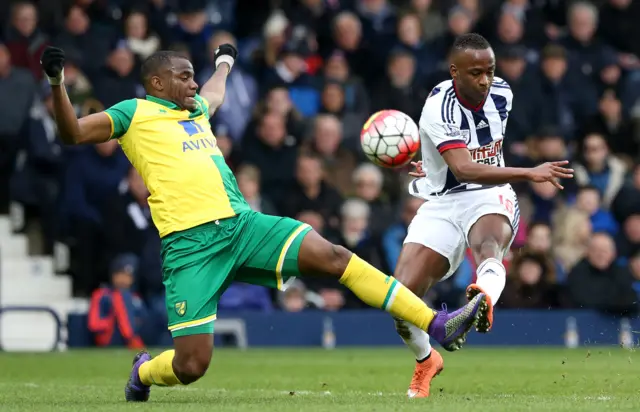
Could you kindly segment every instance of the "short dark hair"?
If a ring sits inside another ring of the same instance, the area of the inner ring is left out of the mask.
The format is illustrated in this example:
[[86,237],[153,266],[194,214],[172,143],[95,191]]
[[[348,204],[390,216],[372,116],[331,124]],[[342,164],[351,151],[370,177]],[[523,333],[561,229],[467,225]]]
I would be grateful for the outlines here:
[[144,61],[141,68],[141,74],[144,85],[147,85],[150,78],[155,75],[165,67],[170,65],[172,59],[177,58],[184,59],[185,57],[181,52],[162,50],[155,52],[146,59]]
[[466,50],[482,50],[486,49],[491,48],[490,44],[482,35],[475,33],[468,33],[458,36],[455,40],[453,46],[453,50],[457,50],[461,51]]
[[601,195],[599,189],[594,185],[590,184],[586,184],[581,186],[578,188],[578,194],[580,193],[587,192],[591,191],[596,193],[600,199]]

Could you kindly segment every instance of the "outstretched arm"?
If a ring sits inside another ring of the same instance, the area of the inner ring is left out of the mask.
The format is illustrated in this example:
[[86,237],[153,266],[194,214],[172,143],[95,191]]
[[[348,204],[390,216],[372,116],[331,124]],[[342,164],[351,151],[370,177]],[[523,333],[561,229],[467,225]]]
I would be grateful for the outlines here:
[[41,60],[41,64],[51,85],[55,119],[57,124],[61,139],[64,143],[69,144],[103,143],[110,139],[112,131],[112,125],[109,116],[103,112],[90,115],[79,120],[67,94],[64,84],[64,64],[65,58],[63,50],[48,46],[44,51]]
[[214,59],[215,71],[211,78],[203,85],[200,91],[200,96],[209,103],[209,116],[213,115],[217,108],[221,106],[224,100],[227,77],[231,70],[237,56],[237,49],[232,45],[228,44],[224,44],[216,49]]
[[449,122],[441,121],[439,117],[440,112],[434,115],[427,111],[420,120],[420,134],[428,137],[434,144],[450,170],[460,183],[472,183],[490,185],[496,185],[523,181],[544,182],[549,182],[561,189],[563,188],[557,180],[573,177],[573,170],[564,167],[570,162],[566,161],[552,162],[542,164],[534,168],[498,167],[474,162],[468,149],[462,132],[458,126]]
[[209,105],[209,116],[211,117],[217,109],[217,108],[221,106],[224,100],[226,85],[226,81],[231,68],[227,63],[223,63],[217,67],[214,73],[211,77],[202,87],[200,91],[201,97],[207,101]]
[[497,167],[474,162],[471,157],[470,152],[465,148],[455,148],[443,152],[442,156],[451,171],[459,182],[464,183],[473,183],[494,185],[524,181],[531,181],[540,183],[545,182],[549,182],[560,189],[564,189],[556,179],[573,178],[573,170],[562,167],[570,163],[567,161],[562,161],[545,163],[533,168]]
[[102,112],[97,113],[78,119],[76,116],[75,111],[69,99],[63,84],[52,87],[52,91],[55,120],[60,134],[61,140],[66,144],[94,144],[106,142],[110,139],[112,130],[111,120],[106,113]]

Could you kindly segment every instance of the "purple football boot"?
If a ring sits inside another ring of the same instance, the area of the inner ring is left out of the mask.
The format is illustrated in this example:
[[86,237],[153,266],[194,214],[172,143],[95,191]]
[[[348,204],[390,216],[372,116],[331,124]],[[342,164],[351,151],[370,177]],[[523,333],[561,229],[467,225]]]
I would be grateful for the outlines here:
[[443,305],[443,311],[438,311],[435,317],[428,328],[427,333],[437,341],[446,351],[456,351],[465,343],[467,334],[478,319],[486,315],[488,311],[488,306],[486,302],[486,295],[483,293],[479,293],[464,306],[460,309],[451,313],[447,313],[446,305]]
[[149,353],[145,351],[141,351],[133,358],[133,365],[129,379],[125,387],[125,399],[129,402],[145,402],[149,399],[150,391],[150,387],[143,384],[140,379],[139,374],[139,367],[144,363],[151,360],[151,357]]

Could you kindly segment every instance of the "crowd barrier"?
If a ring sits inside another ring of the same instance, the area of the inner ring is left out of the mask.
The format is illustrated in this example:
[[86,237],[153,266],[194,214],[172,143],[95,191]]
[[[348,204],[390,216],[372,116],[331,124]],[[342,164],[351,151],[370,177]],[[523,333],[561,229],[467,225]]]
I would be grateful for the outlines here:
[[[234,344],[251,347],[303,346],[308,347],[328,345],[343,346],[390,346],[403,344],[395,331],[392,319],[384,312],[371,310],[332,313],[313,311],[298,313],[219,313],[217,324],[216,345]],[[637,345],[640,331],[640,319],[627,319],[586,311],[544,311],[496,310],[493,330],[487,334],[470,333],[468,340],[469,345],[489,346],[498,345],[510,346],[563,345],[571,346]],[[91,338],[86,331],[86,315],[71,315],[68,324],[68,348],[91,346]],[[166,330],[159,341],[159,346],[170,346],[172,341]]]

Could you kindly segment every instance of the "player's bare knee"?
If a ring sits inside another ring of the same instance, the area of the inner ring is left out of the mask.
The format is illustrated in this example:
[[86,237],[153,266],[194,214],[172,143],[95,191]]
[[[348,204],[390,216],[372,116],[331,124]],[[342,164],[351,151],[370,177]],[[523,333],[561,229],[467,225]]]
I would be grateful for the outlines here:
[[479,241],[471,245],[472,250],[477,260],[482,261],[491,258],[502,259],[503,255],[502,246],[500,240],[496,237],[491,235],[484,237]]
[[184,356],[176,356],[173,363],[174,371],[176,375],[182,384],[187,385],[196,381],[205,375],[210,363],[210,356],[199,355],[194,353]]
[[424,280],[423,277],[418,274],[416,270],[412,270],[412,268],[399,262],[394,273],[394,278],[401,284],[413,292],[416,293],[422,289],[423,289]]
[[353,253],[347,249],[341,246],[337,245],[331,245],[331,250],[329,258],[326,262],[327,262],[328,267],[327,271],[334,276],[339,277],[343,275],[352,257]]

